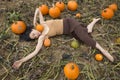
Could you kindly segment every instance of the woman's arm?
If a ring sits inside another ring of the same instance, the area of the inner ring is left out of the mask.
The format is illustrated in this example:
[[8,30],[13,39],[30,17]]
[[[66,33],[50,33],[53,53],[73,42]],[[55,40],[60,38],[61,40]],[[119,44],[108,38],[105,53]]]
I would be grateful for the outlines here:
[[42,26],[45,22],[42,14],[40,10],[38,9],[40,8],[36,8],[36,10],[34,16],[33,25],[36,26],[37,24],[37,16],[39,13],[39,21],[41,25],[42,23]]
[[22,63],[27,61],[33,57],[37,55],[41,48],[43,43],[43,41],[45,37],[45,35],[41,35],[38,40],[38,42],[35,50],[31,53],[25,57],[17,61],[16,60],[12,66],[13,68],[18,69],[19,69],[19,68],[22,64]]
[[27,61],[38,54],[38,53],[42,47],[44,39],[45,39],[47,32],[48,34],[49,29],[47,24],[45,23],[43,22],[45,22],[43,17],[41,13],[40,11],[39,13],[39,8],[37,8],[35,12],[33,24],[34,24],[35,27],[36,23],[36,19],[38,12],[39,14],[39,18],[41,23],[44,23],[42,25],[44,26],[44,30],[38,40],[37,46],[36,47],[34,51],[25,57],[17,61],[16,60],[12,66],[13,68],[18,69],[19,69],[19,68],[22,64],[23,63]]
[[39,19],[41,24],[43,25],[45,22],[42,14],[40,10],[39,11]]
[[19,69],[19,68],[22,64],[23,63],[27,61],[38,54],[38,53],[42,47],[44,39],[45,39],[47,32],[48,34],[49,29],[47,25],[45,23],[44,25],[44,29],[45,27],[44,31],[43,31],[41,36],[39,37],[37,45],[35,50],[31,53],[25,57],[17,61],[16,60],[12,66],[13,68],[18,69]]
[[35,11],[34,15],[33,24],[35,27],[37,24],[37,20],[36,19],[39,11],[38,7]]

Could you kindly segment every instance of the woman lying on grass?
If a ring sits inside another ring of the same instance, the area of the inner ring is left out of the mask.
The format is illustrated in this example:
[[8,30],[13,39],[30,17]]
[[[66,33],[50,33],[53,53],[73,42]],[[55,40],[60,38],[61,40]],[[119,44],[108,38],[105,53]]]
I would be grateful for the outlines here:
[[104,49],[94,40],[90,37],[89,33],[91,33],[94,25],[95,25],[96,22],[100,20],[100,18],[94,19],[93,20],[88,26],[85,26],[81,24],[82,23],[76,21],[75,19],[69,18],[60,19],[52,20],[54,19],[50,20],[44,21],[44,19],[42,15],[40,10],[37,8],[35,12],[33,24],[34,24],[35,27],[37,23],[36,20],[37,16],[39,13],[40,25],[41,23],[44,27],[44,31],[42,32],[40,32],[34,29],[30,28],[28,28],[21,36],[20,34],[20,39],[28,41],[35,39],[39,38],[38,39],[38,42],[35,50],[31,53],[25,57],[19,60],[15,61],[12,67],[16,69],[20,69],[18,68],[22,65],[21,64],[27,61],[36,55],[37,55],[41,48],[43,44],[44,39],[50,37],[52,37],[58,35],[63,35],[61,34],[67,35],[71,35],[76,39],[79,41],[82,41],[88,45],[101,51],[109,60],[113,62],[114,60],[114,58]]

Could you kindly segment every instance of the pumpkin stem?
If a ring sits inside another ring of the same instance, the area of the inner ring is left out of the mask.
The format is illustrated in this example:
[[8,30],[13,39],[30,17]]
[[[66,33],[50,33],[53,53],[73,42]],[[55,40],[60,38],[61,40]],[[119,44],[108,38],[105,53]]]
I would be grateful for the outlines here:
[[73,64],[71,67],[72,70],[75,68]]
[[105,8],[104,12],[107,12]]
[[14,21],[15,24],[17,24],[17,21]]

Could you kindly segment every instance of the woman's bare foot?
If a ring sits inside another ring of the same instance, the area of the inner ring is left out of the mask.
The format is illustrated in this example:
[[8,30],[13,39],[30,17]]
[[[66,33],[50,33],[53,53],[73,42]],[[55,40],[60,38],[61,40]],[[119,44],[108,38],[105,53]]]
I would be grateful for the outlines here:
[[114,61],[113,55],[112,57],[109,52],[105,50],[104,49],[103,53],[111,62],[115,62]]
[[93,18],[93,21],[87,26],[88,32],[89,33],[91,33],[93,29],[93,25],[94,26],[96,22],[97,22],[102,18]]

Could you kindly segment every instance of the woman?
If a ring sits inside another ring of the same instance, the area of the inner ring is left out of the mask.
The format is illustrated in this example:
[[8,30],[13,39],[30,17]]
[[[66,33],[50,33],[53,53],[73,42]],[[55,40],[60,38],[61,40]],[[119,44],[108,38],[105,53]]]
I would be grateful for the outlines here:
[[35,27],[37,23],[36,21],[37,15],[38,13],[39,15],[40,25],[41,23],[44,27],[44,31],[42,32],[36,31],[38,30],[28,28],[24,34],[20,35],[20,39],[22,39],[28,41],[35,39],[39,38],[38,39],[38,42],[35,50],[27,56],[19,60],[14,62],[13,67],[13,68],[18,69],[20,69],[18,68],[22,65],[21,64],[27,61],[37,54],[40,50],[42,46],[43,42],[44,39],[50,37],[58,35],[62,35],[63,34],[67,35],[71,35],[79,41],[81,41],[81,40],[88,45],[101,51],[109,60],[113,62],[114,60],[114,58],[107,52],[109,51],[104,50],[99,44],[90,37],[89,33],[93,32],[92,31],[92,29],[96,22],[100,20],[100,18],[96,19],[93,19],[93,20],[87,27],[82,25],[79,21],[78,23],[75,19],[70,18],[58,19],[54,20],[50,20],[44,21],[44,19],[38,7],[35,12],[33,24],[34,24]]

